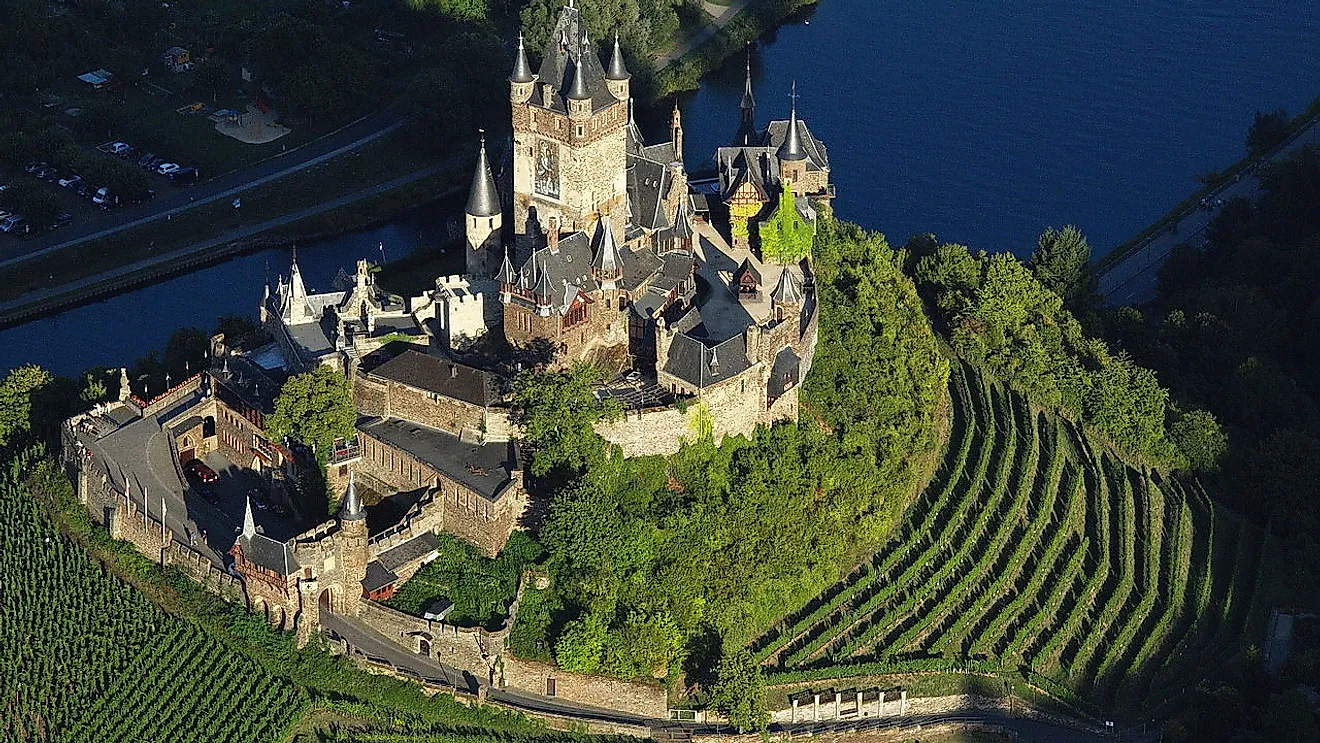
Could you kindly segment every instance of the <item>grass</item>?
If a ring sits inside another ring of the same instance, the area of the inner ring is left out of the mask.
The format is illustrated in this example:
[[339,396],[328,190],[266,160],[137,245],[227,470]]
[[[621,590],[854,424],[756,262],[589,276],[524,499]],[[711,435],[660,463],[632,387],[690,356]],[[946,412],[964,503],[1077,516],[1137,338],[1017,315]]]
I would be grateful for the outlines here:
[[972,670],[1001,685],[1004,679],[1027,681],[1042,698],[1056,697],[1071,705],[1133,715],[1157,712],[1190,678],[1201,679],[1238,657],[1248,642],[1258,641],[1270,587],[1270,549],[1256,528],[1230,517],[1237,529],[1224,529],[1225,514],[1205,500],[1190,498],[1178,480],[1131,467],[1088,439],[1069,422],[1034,408],[1023,398],[965,367],[949,382],[957,416],[943,466],[889,542],[870,563],[753,644],[772,682],[841,679],[835,683],[860,684],[858,676],[922,670],[937,680],[923,690],[950,694]]
[[[57,286],[203,241],[223,242],[224,234],[247,225],[256,224],[385,182],[425,166],[398,132],[357,150],[243,193],[240,210],[223,199],[183,213],[165,221],[160,221],[0,269],[0,300],[13,299],[33,290]],[[456,168],[336,210],[283,226],[273,234],[286,238],[335,233],[395,214],[461,184],[461,168]]]

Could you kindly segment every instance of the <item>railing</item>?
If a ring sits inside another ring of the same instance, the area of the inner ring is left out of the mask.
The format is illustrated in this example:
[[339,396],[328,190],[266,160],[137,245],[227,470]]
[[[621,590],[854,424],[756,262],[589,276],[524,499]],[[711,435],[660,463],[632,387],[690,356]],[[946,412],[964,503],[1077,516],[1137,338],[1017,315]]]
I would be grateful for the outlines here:
[[347,463],[361,458],[361,446],[356,436],[350,441],[336,440],[330,455],[329,464],[333,466]]

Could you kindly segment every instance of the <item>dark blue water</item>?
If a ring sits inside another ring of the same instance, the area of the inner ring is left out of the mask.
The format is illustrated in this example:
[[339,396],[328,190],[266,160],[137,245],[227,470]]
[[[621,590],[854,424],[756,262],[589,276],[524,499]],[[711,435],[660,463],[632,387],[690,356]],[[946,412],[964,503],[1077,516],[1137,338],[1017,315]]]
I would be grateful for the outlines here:
[[[922,231],[981,249],[1029,255],[1037,235],[1047,226],[1079,225],[1100,255],[1156,219],[1196,188],[1195,175],[1236,162],[1253,112],[1284,107],[1297,112],[1320,93],[1320,3],[1315,0],[1079,0],[1072,2],[1030,0],[897,2],[874,0],[824,0],[816,10],[769,35],[752,53],[760,123],[787,116],[791,81],[798,81],[799,112],[830,149],[838,215],[884,232],[896,243]],[[237,312],[254,314],[265,274],[287,271],[287,254],[271,250],[0,333],[0,372],[29,360],[68,375],[91,365],[121,365],[163,344],[174,329],[186,325],[211,328],[217,316]],[[700,91],[684,99],[686,160],[693,168],[733,135],[743,83],[744,60],[737,58],[707,76]],[[340,238],[299,252],[310,285],[325,288],[340,267],[374,255],[383,240],[391,258],[438,241],[444,217],[436,215]]]
[[[1135,234],[1193,191],[1197,174],[1226,167],[1241,157],[1245,132],[1256,110],[1303,110],[1320,92],[1320,3],[1315,0],[925,0],[824,0],[802,21],[781,28],[753,52],[759,123],[787,116],[791,81],[797,80],[800,114],[829,148],[839,216],[884,232],[896,244],[921,231],[980,249],[1029,254],[1044,227],[1077,224],[1100,255]],[[707,77],[700,91],[685,104],[685,151],[690,167],[732,136],[743,86],[744,60],[738,57]]]
[[[136,358],[152,350],[162,349],[174,330],[191,325],[210,332],[218,317],[236,313],[256,318],[264,279],[289,272],[291,251],[272,249],[240,257],[160,283],[0,332],[0,372],[25,363],[36,363],[60,375],[73,375],[91,366],[130,366]],[[429,213],[404,218],[386,226],[347,234],[315,245],[298,247],[298,262],[309,291],[327,291],[341,267],[351,274],[358,259],[380,260],[380,244],[384,244],[387,261],[402,257],[418,249],[433,249],[444,240],[444,215]]]

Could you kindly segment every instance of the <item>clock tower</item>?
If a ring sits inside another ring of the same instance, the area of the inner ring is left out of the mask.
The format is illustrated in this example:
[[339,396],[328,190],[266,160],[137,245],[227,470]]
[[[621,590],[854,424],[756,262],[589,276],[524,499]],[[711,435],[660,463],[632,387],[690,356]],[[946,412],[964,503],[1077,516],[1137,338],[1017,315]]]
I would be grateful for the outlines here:
[[629,81],[616,38],[609,71],[603,67],[588,39],[580,11],[570,4],[561,11],[538,73],[533,75],[521,40],[510,83],[513,126],[513,213],[515,238],[519,245],[536,244],[555,224],[560,232],[590,231],[599,219],[608,218],[617,234],[623,234],[627,217],[627,140]]

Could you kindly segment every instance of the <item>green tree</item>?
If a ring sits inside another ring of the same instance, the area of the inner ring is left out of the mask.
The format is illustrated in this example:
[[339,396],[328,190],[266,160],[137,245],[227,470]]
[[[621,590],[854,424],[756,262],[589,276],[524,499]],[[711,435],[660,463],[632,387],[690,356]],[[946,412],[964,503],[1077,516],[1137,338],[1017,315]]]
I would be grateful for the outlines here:
[[542,478],[557,469],[575,472],[604,456],[604,442],[594,431],[594,424],[599,421],[611,419],[621,413],[618,401],[611,398],[603,401],[595,395],[594,390],[603,380],[603,374],[597,369],[580,363],[563,372],[544,372],[524,371],[515,378],[513,420],[524,428],[526,438],[535,448],[531,473]]
[[49,372],[34,364],[28,364],[12,370],[0,384],[0,447],[7,446],[22,436],[31,432],[34,425],[33,398],[52,382],[54,378]]
[[804,219],[797,209],[789,180],[785,178],[779,200],[773,212],[763,221],[757,224],[762,256],[765,260],[780,263],[790,263],[800,261],[810,254],[814,233],[814,225]]
[[722,658],[717,671],[717,680],[711,694],[711,703],[713,707],[728,717],[730,723],[741,732],[764,731],[768,725],[769,717],[765,700],[765,683],[763,673],[748,649],[740,647]]
[[1091,278],[1088,267],[1091,253],[1087,240],[1075,226],[1069,225],[1062,229],[1048,228],[1040,237],[1029,264],[1038,281],[1046,288],[1071,304],[1089,290]]
[[266,433],[274,439],[290,436],[314,447],[319,461],[325,463],[335,439],[350,439],[356,435],[355,426],[357,415],[353,402],[352,386],[343,374],[327,366],[319,366],[312,371],[294,376],[287,381],[276,400],[274,413],[266,418]]
[[1184,414],[1171,426],[1170,434],[1174,443],[1186,459],[1190,468],[1197,471],[1209,472],[1218,470],[1219,460],[1228,449],[1228,438],[1213,414],[1203,410],[1194,410]]
[[600,668],[603,654],[609,639],[608,621],[601,613],[591,612],[585,616],[568,624],[556,645],[555,657],[559,665],[567,671],[589,674],[596,673]]
[[1246,146],[1249,156],[1256,157],[1262,156],[1286,140],[1290,132],[1290,117],[1285,109],[1281,108],[1271,112],[1256,112],[1252,124],[1249,128],[1246,137]]

